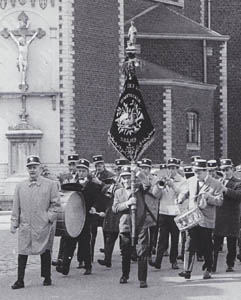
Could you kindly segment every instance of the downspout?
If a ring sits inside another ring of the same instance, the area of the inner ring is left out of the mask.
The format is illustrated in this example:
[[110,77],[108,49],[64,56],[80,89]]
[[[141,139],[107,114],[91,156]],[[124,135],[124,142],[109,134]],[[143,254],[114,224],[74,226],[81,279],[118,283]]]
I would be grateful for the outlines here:
[[211,29],[211,0],[208,0],[207,15],[208,13],[208,28]]
[[207,83],[207,45],[206,40],[203,40],[203,82],[206,83]]

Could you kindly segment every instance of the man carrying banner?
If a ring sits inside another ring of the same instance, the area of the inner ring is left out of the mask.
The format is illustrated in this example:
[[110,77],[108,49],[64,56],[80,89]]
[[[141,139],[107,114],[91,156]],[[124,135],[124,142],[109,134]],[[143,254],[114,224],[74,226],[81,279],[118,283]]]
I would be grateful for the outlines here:
[[148,228],[156,224],[157,214],[161,192],[157,185],[148,187],[141,184],[135,187],[135,192],[133,197],[131,187],[131,168],[128,166],[124,166],[120,175],[120,180],[122,187],[115,191],[114,202],[112,208],[114,213],[122,213],[119,224],[120,236],[120,246],[122,258],[122,276],[120,279],[121,284],[127,283],[129,277],[132,248],[131,243],[131,229],[133,225],[131,218],[130,209],[131,205],[136,205],[136,237],[137,243],[136,247],[138,259],[138,279],[140,282],[140,288],[147,288],[147,262],[149,243],[149,239]]

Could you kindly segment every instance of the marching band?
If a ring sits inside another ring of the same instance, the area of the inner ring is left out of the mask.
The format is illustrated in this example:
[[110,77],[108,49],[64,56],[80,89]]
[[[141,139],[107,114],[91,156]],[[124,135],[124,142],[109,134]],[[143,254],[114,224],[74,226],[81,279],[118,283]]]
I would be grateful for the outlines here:
[[[28,255],[41,255],[41,275],[45,278],[42,285],[51,285],[51,255],[54,232],[59,230],[59,226],[63,226],[64,230],[60,240],[57,260],[52,260],[52,265],[56,267],[56,271],[64,275],[69,275],[71,262],[77,245],[78,268],[85,268],[84,275],[91,275],[92,269],[97,228],[102,226],[104,246],[103,244],[104,259],[96,260],[102,267],[111,268],[113,249],[119,236],[122,270],[119,283],[124,284],[128,283],[133,253],[137,254],[139,288],[147,288],[148,265],[160,270],[165,251],[169,248],[169,261],[173,270],[179,269],[178,259],[184,260],[184,268],[177,274],[186,279],[191,278],[195,257],[203,261],[203,279],[210,279],[217,269],[218,255],[226,236],[227,242],[226,272],[233,272],[236,257],[240,231],[241,180],[236,175],[231,159],[221,159],[219,168],[216,160],[207,161],[198,157],[192,157],[192,165],[183,165],[178,158],[169,158],[166,163],[161,163],[158,168],[153,168],[151,159],[144,158],[133,168],[127,159],[116,159],[113,172],[107,169],[102,155],[97,155],[92,158],[95,170],[90,172],[90,162],[76,154],[69,154],[68,159],[69,171],[56,177],[51,175],[46,166],[40,171],[41,166],[39,157],[34,155],[27,158],[27,168],[29,172],[29,179],[17,185],[15,193],[11,221],[11,232],[15,233],[19,228],[18,278],[11,289],[23,288],[26,264]],[[79,227],[78,235],[73,236],[68,226]],[[69,193],[73,193],[80,204],[72,201]],[[77,209],[83,210],[85,217],[79,217]],[[60,201],[64,194],[67,200],[65,204]],[[133,219],[131,211],[135,207],[135,219]],[[181,242],[181,254],[178,255],[179,242]],[[74,224],[75,217],[83,219]],[[133,225],[135,237],[133,242],[132,235]],[[133,173],[134,175],[134,186],[132,187]]]

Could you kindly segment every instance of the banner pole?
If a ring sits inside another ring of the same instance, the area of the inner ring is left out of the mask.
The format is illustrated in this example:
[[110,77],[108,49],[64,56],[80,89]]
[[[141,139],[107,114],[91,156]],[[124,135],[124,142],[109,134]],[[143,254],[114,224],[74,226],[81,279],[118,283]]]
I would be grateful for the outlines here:
[[[132,205],[131,206],[131,224],[132,222],[131,231],[131,241],[133,248],[135,245],[135,240],[136,222],[136,205],[134,204]],[[135,193],[135,184],[136,180],[135,171],[135,165],[136,165],[134,160],[132,160],[131,163],[131,189],[132,197],[136,198]]]

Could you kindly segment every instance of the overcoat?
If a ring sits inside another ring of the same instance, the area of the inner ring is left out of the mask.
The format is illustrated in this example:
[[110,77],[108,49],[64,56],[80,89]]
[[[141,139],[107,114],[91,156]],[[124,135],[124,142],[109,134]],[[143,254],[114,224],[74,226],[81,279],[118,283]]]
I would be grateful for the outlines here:
[[19,228],[18,235],[18,253],[24,255],[35,255],[44,253],[46,249],[52,250],[55,225],[55,220],[57,219],[57,215],[60,208],[60,200],[57,182],[40,176],[36,182],[30,182],[29,179],[22,182],[17,185],[15,190],[11,220],[11,227]]
[[224,199],[222,207],[216,207],[216,218],[214,234],[219,236],[234,237],[239,237],[240,221],[240,212],[241,190],[241,180],[233,176],[226,184],[227,189],[227,193],[224,194]]
[[206,207],[200,209],[204,217],[199,223],[201,227],[213,229],[215,226],[216,206],[221,206],[223,202],[222,184],[219,180],[215,179],[208,175],[202,187],[198,190],[198,181],[196,176],[191,177],[187,179],[189,195],[188,204],[188,209],[193,209],[191,208],[197,207],[199,198],[203,192],[208,194],[207,203]]

